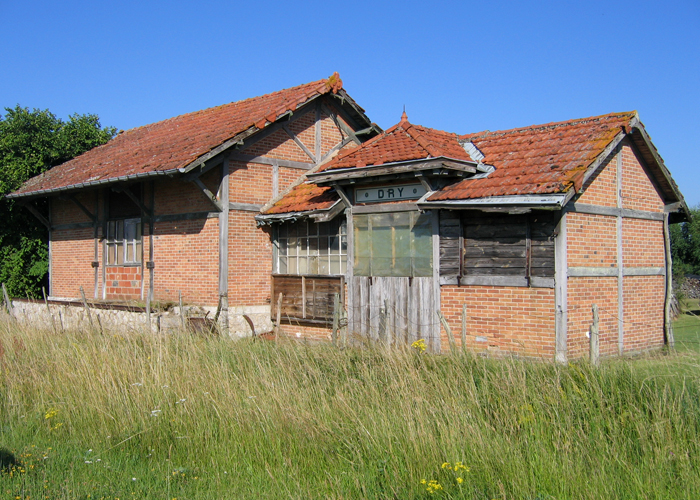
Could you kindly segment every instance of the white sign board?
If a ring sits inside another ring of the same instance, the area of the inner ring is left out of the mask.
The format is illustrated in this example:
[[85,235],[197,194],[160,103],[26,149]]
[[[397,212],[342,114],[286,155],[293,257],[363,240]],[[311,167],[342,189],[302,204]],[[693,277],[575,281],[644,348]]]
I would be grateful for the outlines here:
[[409,184],[386,185],[378,187],[364,188],[357,188],[355,191],[355,203],[367,203],[418,199],[427,192],[423,185],[419,183]]

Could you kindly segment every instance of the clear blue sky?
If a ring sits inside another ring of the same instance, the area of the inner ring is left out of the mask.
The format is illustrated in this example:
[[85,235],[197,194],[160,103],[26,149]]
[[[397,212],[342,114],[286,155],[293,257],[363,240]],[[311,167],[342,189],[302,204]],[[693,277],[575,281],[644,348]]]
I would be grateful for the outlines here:
[[700,1],[686,1],[486,2],[394,1],[374,2],[212,1],[208,2],[154,1],[89,2],[0,0],[0,107],[47,108],[63,119],[76,112],[98,114],[103,124],[128,129],[185,113],[320,79],[338,70],[348,92],[383,129],[399,121],[404,104],[411,122],[458,133],[509,128],[636,109],[690,206],[700,204],[700,159],[696,149],[700,136]]

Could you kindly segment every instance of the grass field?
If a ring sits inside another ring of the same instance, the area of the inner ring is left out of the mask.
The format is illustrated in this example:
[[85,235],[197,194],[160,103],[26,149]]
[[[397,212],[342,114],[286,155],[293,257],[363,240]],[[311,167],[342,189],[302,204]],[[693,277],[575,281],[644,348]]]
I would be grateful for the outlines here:
[[606,498],[700,498],[700,319],[685,313],[676,325],[677,352],[630,360],[608,361],[597,371],[582,362],[567,366],[511,360],[495,361],[472,356],[432,356],[413,349],[402,351],[336,349],[331,346],[247,341],[234,342],[186,335],[158,336],[72,332],[59,335],[0,322],[0,446],[12,452],[21,463],[0,474],[0,499],[40,499],[394,498],[555,499]]

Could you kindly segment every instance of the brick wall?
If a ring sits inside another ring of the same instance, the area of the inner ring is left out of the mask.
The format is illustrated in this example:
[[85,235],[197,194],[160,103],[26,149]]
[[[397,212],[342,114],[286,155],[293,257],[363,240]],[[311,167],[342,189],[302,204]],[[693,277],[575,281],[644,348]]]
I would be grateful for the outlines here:
[[[617,229],[617,217],[569,212],[567,216],[567,255],[569,267],[613,268],[614,277],[568,277],[568,305],[567,346],[569,359],[587,356],[589,340],[587,336],[592,320],[592,304],[599,306],[600,355],[618,355],[618,326]],[[663,345],[663,317],[665,293],[665,276],[632,276],[624,275],[622,288],[623,322],[623,351],[627,353],[642,351]],[[665,264],[663,221],[622,217],[622,263],[627,275],[636,268],[663,268]],[[625,139],[616,153],[621,159],[621,208],[649,211],[659,213],[663,212],[663,202],[630,143]],[[611,207],[617,207],[617,174],[618,157],[614,155],[586,185],[586,190],[576,202]]]
[[[554,326],[554,290],[546,288],[483,286],[441,286],[441,309],[451,328],[457,345],[461,347],[462,304],[467,304],[467,346],[470,350],[485,351],[494,354],[512,354],[529,357],[553,359],[555,343]],[[443,352],[449,351],[449,341],[443,327],[441,333],[441,344]]]
[[141,266],[135,266],[107,266],[105,270],[106,296],[113,299],[120,300],[141,299],[142,274],[142,270]]
[[154,259],[155,265],[154,288],[154,300],[177,302],[180,291],[184,302],[191,304],[216,306],[218,302],[218,218],[210,218],[156,223],[154,234]]
[[84,229],[56,230],[52,231],[51,252],[52,263],[51,274],[51,295],[55,297],[76,298],[80,297],[79,287],[83,287],[86,297],[94,297],[94,269],[91,264],[94,258],[94,229],[89,227]]

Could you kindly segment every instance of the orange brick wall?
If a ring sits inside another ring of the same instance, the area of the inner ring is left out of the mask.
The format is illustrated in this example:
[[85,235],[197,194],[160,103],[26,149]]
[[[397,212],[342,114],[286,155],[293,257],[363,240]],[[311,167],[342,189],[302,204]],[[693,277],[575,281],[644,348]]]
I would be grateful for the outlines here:
[[55,297],[76,298],[80,297],[79,287],[82,286],[86,297],[91,298],[94,294],[94,270],[91,265],[94,258],[94,229],[89,227],[84,229],[60,230],[52,230],[51,253],[52,264],[51,273],[51,295]]
[[664,228],[664,221],[655,221],[627,218],[623,218],[623,248],[622,252],[624,267],[663,267],[665,263]]
[[154,288],[154,299],[161,301],[178,301],[178,292],[182,293],[183,301],[190,304],[217,306],[218,299],[218,218],[210,218],[187,221],[159,222],[155,224],[154,239],[154,259],[155,265]]
[[624,278],[623,288],[624,292],[624,346],[625,352],[638,352],[661,347],[665,344],[663,330],[664,324],[664,313],[663,302],[665,287],[665,276],[629,276]]
[[141,266],[107,266],[105,271],[106,293],[107,297],[119,300],[137,299],[141,299],[141,283],[142,273]]
[[[451,328],[457,345],[461,344],[462,304],[467,304],[467,347],[472,350],[485,351],[494,354],[513,354],[528,357],[553,359],[555,346],[554,319],[554,289],[541,288],[482,286],[441,286],[441,309]],[[441,333],[441,344],[443,352],[449,351],[449,341],[443,327]]]
[[622,150],[622,207],[628,209],[645,210],[659,212],[663,212],[664,208],[663,201],[644,169],[639,159],[630,145],[628,140],[624,140]]
[[615,158],[613,157],[603,165],[602,169],[599,169],[597,174],[588,179],[584,187],[584,191],[576,201],[580,203],[611,207],[615,207],[617,203],[617,197],[616,193],[617,187],[617,180],[616,173],[617,167]]
[[[230,162],[229,167],[229,198],[231,202],[258,204],[264,204],[268,202],[272,196],[272,191],[273,185],[272,180],[273,166],[269,165],[235,162]],[[297,177],[303,172],[299,170],[295,170]],[[255,215],[251,213],[251,218]]]
[[[569,359],[588,356],[589,340],[586,336],[592,321],[592,304],[598,304],[599,311],[600,353],[604,355],[618,355],[618,277],[568,277],[568,313],[567,346]],[[663,317],[665,293],[665,278],[661,276],[624,276],[622,293],[623,313],[623,352],[637,352],[663,345]],[[567,218],[567,255],[569,267],[617,268],[617,217],[576,213],[568,213]],[[663,268],[665,264],[663,221],[658,221],[623,217],[622,222],[622,252],[623,268]],[[629,143],[624,140],[616,154],[621,156],[622,208],[663,213],[663,202]],[[577,202],[605,206],[617,206],[617,156],[614,156],[589,183]]]
[[269,227],[257,228],[254,218],[255,213],[232,210],[229,215],[229,306],[270,305],[272,261],[272,246]]
[[568,213],[567,218],[567,258],[569,267],[615,267],[617,259],[617,223],[615,217],[577,213]]
[[573,277],[568,279],[567,342],[567,354],[569,359],[573,359],[588,356],[589,350],[589,340],[587,334],[592,323],[592,305],[597,304],[599,308],[599,343],[601,356],[616,355],[618,351],[618,324],[617,320],[618,304],[617,277]]

